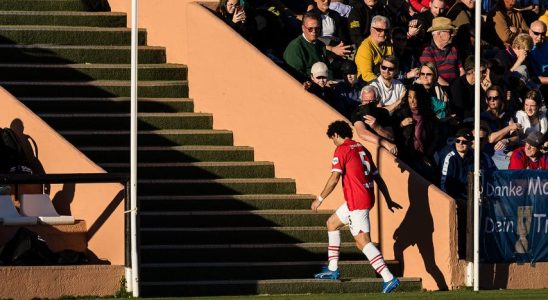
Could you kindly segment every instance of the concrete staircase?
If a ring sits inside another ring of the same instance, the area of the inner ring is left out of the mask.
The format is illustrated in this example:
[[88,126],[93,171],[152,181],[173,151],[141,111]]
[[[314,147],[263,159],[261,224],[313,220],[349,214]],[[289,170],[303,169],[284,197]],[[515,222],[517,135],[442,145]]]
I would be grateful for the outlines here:
[[[139,148],[139,183],[141,276],[140,281],[142,296],[163,296],[364,292],[379,292],[381,282],[361,253],[356,250],[349,232],[343,232],[341,269],[344,281],[323,281],[310,279],[326,260],[327,244],[325,222],[330,213],[313,213],[308,209],[314,196],[296,194],[296,185],[293,179],[276,178],[272,162],[255,162],[253,149],[246,146],[233,146],[232,131],[213,129],[213,115],[193,112],[193,100],[188,98],[187,69],[185,65],[166,64],[165,48],[146,46],[146,31],[141,29],[139,35]],[[126,27],[126,14],[87,11],[80,0],[0,0],[0,83],[90,158],[110,172],[129,172],[129,89],[130,31]],[[403,278],[400,290],[419,290],[422,282],[416,278]],[[387,262],[397,275],[401,275],[398,262]]]

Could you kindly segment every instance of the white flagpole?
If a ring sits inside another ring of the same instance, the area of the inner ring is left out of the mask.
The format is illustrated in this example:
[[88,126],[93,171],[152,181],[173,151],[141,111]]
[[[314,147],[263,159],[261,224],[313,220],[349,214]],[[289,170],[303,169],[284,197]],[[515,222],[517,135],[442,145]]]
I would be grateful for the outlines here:
[[132,293],[134,297],[139,297],[139,276],[137,244],[137,170],[137,133],[138,129],[137,116],[138,111],[137,104],[138,92],[137,94],[138,82],[138,0],[131,0],[131,75],[131,103],[130,156],[130,181],[131,217],[131,281]]
[[475,96],[474,133],[475,131],[474,140],[475,147],[474,148],[474,200],[474,238],[473,287],[474,291],[479,291],[479,238],[480,228],[479,211],[480,207],[479,202],[480,192],[479,194],[480,150],[480,141],[479,137],[480,125],[480,104],[481,74],[480,70],[481,48],[481,1],[475,1],[475,72]]

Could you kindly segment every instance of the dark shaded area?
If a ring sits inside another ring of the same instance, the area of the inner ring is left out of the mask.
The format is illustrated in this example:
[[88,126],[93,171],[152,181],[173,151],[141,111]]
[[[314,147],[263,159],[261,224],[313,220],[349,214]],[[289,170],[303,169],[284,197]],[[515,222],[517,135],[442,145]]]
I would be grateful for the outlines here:
[[432,237],[434,230],[434,226],[431,212],[429,206],[428,188],[429,184],[426,180],[415,173],[400,161],[399,167],[402,172],[407,171],[411,173],[407,184],[410,205],[402,222],[393,235],[395,241],[394,248],[395,257],[402,265],[402,271],[405,267],[403,253],[408,247],[416,245],[422,257],[427,272],[432,276],[440,290],[447,290],[448,288],[443,274],[435,262],[435,251]]

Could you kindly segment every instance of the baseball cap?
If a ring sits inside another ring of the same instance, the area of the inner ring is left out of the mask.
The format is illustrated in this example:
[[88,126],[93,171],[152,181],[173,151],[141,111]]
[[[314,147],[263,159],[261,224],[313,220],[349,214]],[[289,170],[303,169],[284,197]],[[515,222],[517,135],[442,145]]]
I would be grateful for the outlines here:
[[472,132],[470,129],[466,128],[462,128],[458,130],[455,136],[456,138],[460,137],[464,137],[466,140],[471,141],[473,138]]
[[326,64],[322,62],[316,62],[316,63],[312,65],[311,72],[312,76],[317,77],[324,76],[322,77],[327,77],[328,75],[328,68]]

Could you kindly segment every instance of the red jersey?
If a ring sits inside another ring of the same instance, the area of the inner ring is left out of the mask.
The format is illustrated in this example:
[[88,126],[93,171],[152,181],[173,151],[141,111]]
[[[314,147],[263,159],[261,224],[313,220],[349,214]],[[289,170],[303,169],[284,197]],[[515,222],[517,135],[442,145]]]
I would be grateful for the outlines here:
[[544,155],[540,155],[537,161],[532,161],[525,153],[524,147],[520,147],[513,152],[511,156],[509,165],[508,169],[513,170],[526,170],[524,169],[530,170],[543,169],[548,170],[548,156]]
[[356,210],[371,209],[374,204],[373,176],[378,172],[370,154],[368,150],[358,142],[347,138],[342,144],[336,148],[332,162],[332,172],[338,172],[342,174],[342,180],[344,196],[350,211]]

